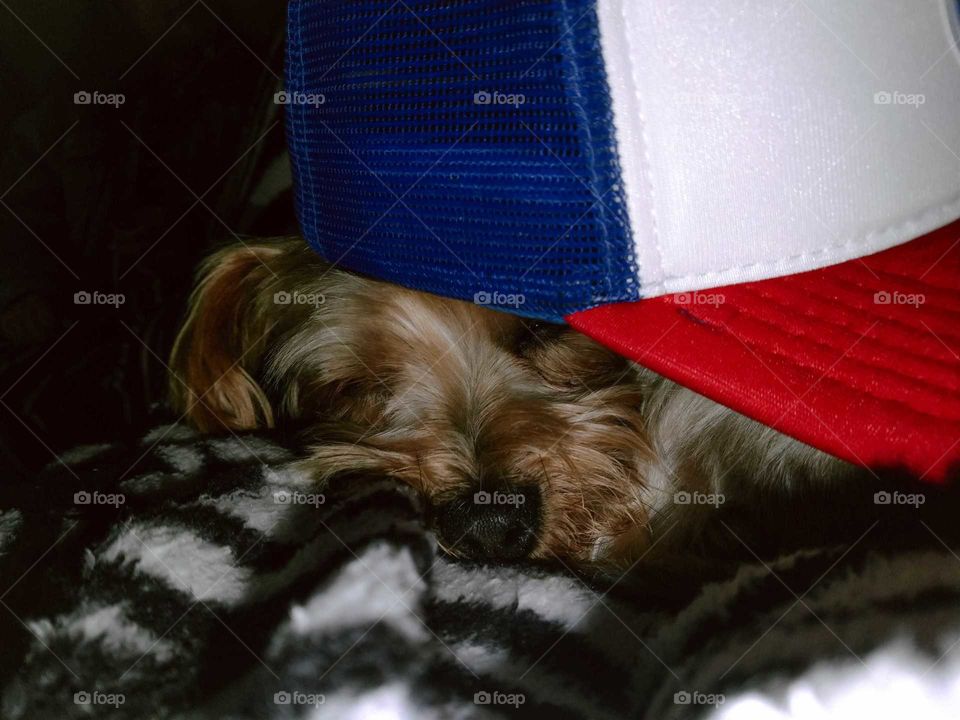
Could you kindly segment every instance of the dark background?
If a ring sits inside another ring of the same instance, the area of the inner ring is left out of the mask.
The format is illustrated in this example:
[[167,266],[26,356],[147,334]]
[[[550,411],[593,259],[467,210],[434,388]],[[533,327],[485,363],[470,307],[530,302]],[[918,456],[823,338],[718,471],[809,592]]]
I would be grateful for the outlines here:
[[[242,237],[296,233],[282,115],[272,96],[282,85],[285,3],[209,0],[0,0],[0,130],[3,140],[0,171],[0,441],[7,478],[29,478],[59,452],[75,444],[120,439],[170,415],[162,406],[166,393],[165,364],[198,261],[212,249]],[[126,101],[119,107],[74,104],[75,92],[123,93]],[[126,301],[119,307],[74,304],[75,292],[122,293]]]

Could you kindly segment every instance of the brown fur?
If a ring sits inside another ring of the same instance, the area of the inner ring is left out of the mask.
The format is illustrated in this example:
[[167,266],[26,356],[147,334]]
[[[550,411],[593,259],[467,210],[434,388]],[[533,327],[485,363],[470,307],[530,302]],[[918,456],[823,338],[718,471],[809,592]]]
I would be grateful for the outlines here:
[[[304,463],[320,484],[341,473],[368,471],[390,475],[414,486],[440,512],[474,491],[536,487],[542,500],[531,557],[587,563],[603,559],[625,564],[648,548],[653,517],[670,518],[672,494],[679,488],[721,492],[728,473],[772,464],[833,467],[831,459],[631,364],[586,337],[563,326],[538,323],[462,301],[446,299],[358,276],[326,265],[298,238],[227,248],[204,263],[188,316],[172,353],[174,403],[203,431],[250,429],[283,420],[304,428],[312,451]],[[451,552],[466,552],[454,537],[441,538]],[[774,483],[790,476],[786,471],[769,473]]]

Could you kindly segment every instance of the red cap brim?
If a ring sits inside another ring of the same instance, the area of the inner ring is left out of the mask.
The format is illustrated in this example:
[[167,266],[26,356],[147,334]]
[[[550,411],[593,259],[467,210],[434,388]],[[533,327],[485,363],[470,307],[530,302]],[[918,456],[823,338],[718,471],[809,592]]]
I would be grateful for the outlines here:
[[773,279],[596,308],[568,316],[569,324],[634,361],[737,411],[822,450],[869,468],[899,470],[929,481],[941,481],[960,472],[960,222],[881,253],[818,270]]

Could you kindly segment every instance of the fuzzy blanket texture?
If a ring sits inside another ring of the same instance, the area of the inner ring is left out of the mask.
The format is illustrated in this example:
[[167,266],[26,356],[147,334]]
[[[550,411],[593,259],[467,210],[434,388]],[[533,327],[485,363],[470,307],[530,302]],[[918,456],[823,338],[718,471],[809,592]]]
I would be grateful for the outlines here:
[[61,456],[33,485],[0,494],[0,717],[12,720],[79,718],[545,718],[943,718],[960,716],[960,559],[945,545],[896,552],[880,551],[866,538],[853,547],[826,547],[745,565],[726,581],[707,584],[683,607],[666,608],[646,600],[644,587],[627,578],[584,578],[561,567],[484,565],[446,558],[424,525],[415,495],[390,480],[340,483],[321,492],[293,464],[295,453],[270,436],[198,437],[184,426],[167,424],[132,442],[82,447]]

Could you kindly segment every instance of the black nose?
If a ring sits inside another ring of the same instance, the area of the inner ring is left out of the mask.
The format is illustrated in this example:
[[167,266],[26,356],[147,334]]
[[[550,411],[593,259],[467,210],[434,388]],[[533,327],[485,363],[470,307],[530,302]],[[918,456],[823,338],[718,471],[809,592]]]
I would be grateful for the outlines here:
[[478,490],[461,496],[437,509],[437,527],[443,543],[450,549],[465,556],[481,559],[518,559],[526,556],[535,548],[540,527],[541,499],[539,488],[533,484],[492,490]]

